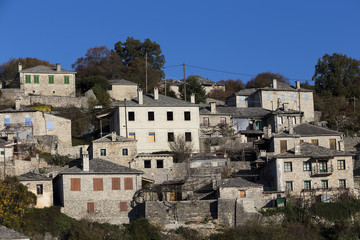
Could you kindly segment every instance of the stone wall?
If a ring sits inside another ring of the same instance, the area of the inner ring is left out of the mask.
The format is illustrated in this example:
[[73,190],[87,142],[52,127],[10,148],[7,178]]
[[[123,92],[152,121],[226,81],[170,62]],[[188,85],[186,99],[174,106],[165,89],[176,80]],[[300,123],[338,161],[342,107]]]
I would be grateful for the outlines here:
[[[21,181],[21,183],[27,187],[29,191],[30,191],[36,195],[37,197],[37,202],[35,207],[38,208],[40,208],[49,207],[53,205],[53,188],[52,181],[51,179],[47,181]],[[42,194],[37,194],[37,185],[40,184],[43,186],[43,190]]]
[[57,153],[60,155],[64,155],[68,156],[72,158],[80,158],[81,156],[80,150],[83,149],[83,150],[87,150],[89,146],[87,145],[76,145],[78,146],[73,146],[65,147],[59,146],[57,150]]

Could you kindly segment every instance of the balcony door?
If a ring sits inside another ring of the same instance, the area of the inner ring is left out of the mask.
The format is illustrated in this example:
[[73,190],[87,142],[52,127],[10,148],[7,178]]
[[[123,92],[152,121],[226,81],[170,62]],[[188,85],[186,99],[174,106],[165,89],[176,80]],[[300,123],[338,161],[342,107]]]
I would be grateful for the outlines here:
[[326,173],[328,170],[327,165],[327,161],[319,161],[319,172],[322,173]]

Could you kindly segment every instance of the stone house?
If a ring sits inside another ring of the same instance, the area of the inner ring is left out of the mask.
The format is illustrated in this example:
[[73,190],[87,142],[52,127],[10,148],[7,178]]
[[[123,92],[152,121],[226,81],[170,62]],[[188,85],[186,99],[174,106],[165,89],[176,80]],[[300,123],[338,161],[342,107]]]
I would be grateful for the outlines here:
[[87,154],[83,154],[82,163],[78,163],[74,166],[60,173],[54,180],[54,200],[56,204],[62,206],[61,211],[71,217],[78,219],[84,218],[91,221],[104,222],[112,224],[119,224],[128,223],[134,220],[138,217],[138,209],[132,205],[134,195],[142,186],[141,176],[144,172],[119,165],[99,158],[89,159]]
[[30,240],[31,238],[27,236],[12,229],[0,225],[0,240]]
[[199,108],[195,101],[194,94],[192,97],[192,103],[158,94],[158,88],[154,88],[154,94],[143,95],[142,90],[138,90],[138,98],[121,103],[115,109],[112,114],[110,124],[110,130],[115,132],[119,135],[137,140],[137,149],[139,153],[149,153],[170,150],[169,143],[173,142],[178,137],[184,137],[185,141],[192,144],[194,153],[199,151]]
[[110,88],[107,91],[112,99],[120,101],[124,101],[124,99],[125,99],[129,100],[134,98],[137,96],[138,84],[137,84],[133,82],[122,79],[117,79],[115,80],[109,80],[110,84]]
[[353,167],[352,158],[353,154],[346,152],[337,150],[333,150],[306,142],[294,146],[294,148],[284,153],[275,155],[271,160],[260,169],[260,175],[265,184],[271,189],[275,191],[286,191],[291,195],[300,195],[308,192],[312,192],[316,196],[326,193],[333,194],[345,189],[354,192]]
[[48,113],[31,108],[19,105],[21,100],[17,99],[15,104],[15,108],[10,108],[0,111],[0,137],[7,137],[11,134],[18,139],[30,139],[36,136],[50,135],[57,136],[58,140],[58,144],[65,147],[72,145],[71,132],[71,120]]
[[314,115],[313,92],[307,89],[301,88],[299,80],[296,82],[296,86],[294,87],[282,82],[279,82],[275,79],[273,79],[272,85],[263,88],[253,89],[248,89],[242,90],[227,99],[227,105],[231,106],[240,107],[261,107],[268,110],[274,111],[279,108],[283,107],[285,105],[287,109],[297,111],[303,113],[300,123],[309,122],[314,121]]
[[19,181],[25,186],[27,187],[29,191],[33,192],[36,196],[37,198],[36,208],[40,208],[49,207],[53,205],[53,188],[52,179],[51,177],[47,177],[43,175],[37,174],[33,172],[29,172],[18,176]]
[[24,93],[26,95],[32,95],[55,96],[61,96],[74,97],[76,96],[75,87],[75,76],[76,72],[62,69],[60,64],[58,62],[55,67],[43,66],[41,65],[27,69],[23,69],[21,64],[18,65],[18,69],[20,82],[20,88]]
[[90,159],[96,158],[100,158],[117,164],[130,167],[130,161],[137,155],[136,140],[117,135],[113,132],[100,138],[93,141],[89,146],[88,150]]
[[229,161],[228,159],[223,157],[219,157],[215,155],[203,154],[202,153],[191,156],[190,160],[190,168],[200,168],[221,167],[219,168],[223,167],[228,166]]
[[232,122],[232,115],[233,115],[231,110],[234,110],[228,107],[222,106],[217,106],[215,102],[210,102],[210,106],[206,105],[200,106],[199,115],[200,113],[200,129],[201,137],[213,137],[222,136],[221,132],[219,132],[218,127],[221,125],[227,125],[232,129],[233,129]]

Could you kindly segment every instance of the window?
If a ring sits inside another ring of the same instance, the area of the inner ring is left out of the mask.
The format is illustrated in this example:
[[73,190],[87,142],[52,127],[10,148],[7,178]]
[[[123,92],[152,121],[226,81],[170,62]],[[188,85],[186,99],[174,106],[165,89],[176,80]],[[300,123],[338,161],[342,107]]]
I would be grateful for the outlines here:
[[168,142],[174,142],[174,133],[172,132],[168,132]]
[[307,180],[305,181],[304,182],[304,189],[311,189],[311,181]]
[[31,126],[31,118],[30,117],[26,117],[25,120],[25,126]]
[[135,121],[135,112],[128,112],[128,120],[131,121]]
[[150,132],[149,135],[149,142],[151,143],[155,142],[155,133],[154,132]]
[[324,189],[328,189],[328,180],[321,180],[321,188]]
[[31,83],[31,76],[30,75],[26,75],[25,78],[25,83]]
[[240,198],[246,198],[246,191],[244,190],[239,190],[240,196]]
[[303,164],[303,171],[311,171],[311,162],[307,161],[304,161]]
[[286,186],[285,184],[285,190],[288,191],[293,191],[293,182],[291,181],[287,181],[285,182]]
[[4,124],[5,126],[9,126],[11,122],[10,119],[11,118],[4,118]]
[[336,139],[329,139],[329,148],[332,150],[336,150]]
[[129,134],[129,138],[132,139],[136,140],[134,139],[136,139],[135,132],[130,132]]
[[209,126],[209,118],[207,117],[203,117],[203,121],[202,121],[204,126],[207,127]]
[[154,121],[154,112],[150,111],[149,113],[148,111],[148,121]]
[[53,75],[50,75],[48,76],[49,84],[54,84],[54,76]]
[[164,168],[163,160],[156,160],[157,164],[157,168]]
[[1,151],[1,155],[4,155],[6,153],[3,151]]
[[100,149],[100,156],[106,156],[106,149]]
[[267,100],[271,100],[271,93],[269,91],[267,94]]
[[173,112],[168,111],[167,114],[167,120],[169,121],[173,121]]
[[284,172],[292,172],[292,162],[284,162]]
[[121,188],[120,182],[120,178],[112,178],[112,190],[120,190]]
[[151,168],[151,160],[144,160],[144,168]]
[[185,111],[184,114],[184,120],[186,121],[190,121],[191,119],[190,111]]
[[317,145],[318,145],[318,139],[312,139],[311,142],[312,144]]
[[306,92],[304,95],[304,97],[305,101],[309,101],[309,96]]
[[87,212],[90,213],[94,213],[94,202],[88,202],[87,205]]
[[280,153],[285,153],[287,150],[287,140],[280,140]]
[[43,193],[43,184],[38,184],[36,185],[37,193],[38,195],[42,195]]
[[120,211],[127,211],[127,202],[120,202]]
[[69,84],[70,83],[69,76],[64,76],[64,84]]
[[34,75],[34,82],[35,84],[39,84],[39,76],[38,75]]
[[294,125],[296,125],[296,117],[291,117],[292,123]]
[[304,143],[304,140],[299,140],[300,145],[302,143]]
[[191,136],[191,132],[185,132],[185,141],[187,142],[191,142],[192,141]]
[[54,128],[54,121],[52,120],[47,120],[46,123],[46,129],[51,130],[55,129]]
[[291,101],[295,101],[295,94],[293,93],[290,94],[290,99]]
[[125,148],[123,149],[122,150],[122,155],[124,156],[128,156],[128,150],[129,149]]
[[339,188],[346,188],[346,180],[344,179],[339,179]]
[[279,125],[283,124],[283,118],[280,116],[278,116],[277,119],[277,124],[279,124]]
[[124,178],[124,186],[125,190],[133,190],[133,178]]
[[246,97],[244,96],[240,96],[239,99],[239,103],[243,105],[247,104],[246,103]]
[[220,117],[220,124],[226,124],[226,118],[224,117]]
[[71,191],[81,191],[81,179],[79,178],[71,178],[70,181],[70,185]]
[[345,170],[345,160],[338,160],[337,162],[338,170]]
[[281,100],[284,101],[286,100],[286,95],[287,94],[283,93],[281,95]]
[[103,179],[101,178],[93,178],[93,190],[96,191],[103,191]]

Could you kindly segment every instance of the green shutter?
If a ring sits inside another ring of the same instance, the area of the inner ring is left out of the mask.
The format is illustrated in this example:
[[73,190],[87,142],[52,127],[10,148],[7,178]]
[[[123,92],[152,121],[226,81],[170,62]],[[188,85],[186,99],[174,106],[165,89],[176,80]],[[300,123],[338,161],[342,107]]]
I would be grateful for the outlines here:
[[25,83],[31,83],[31,75],[26,75],[25,78],[26,82],[25,80]]
[[38,75],[34,75],[34,82],[35,84],[39,84],[39,76]]
[[49,84],[54,84],[54,76],[50,75],[49,76]]
[[69,76],[64,76],[64,84],[69,84]]

